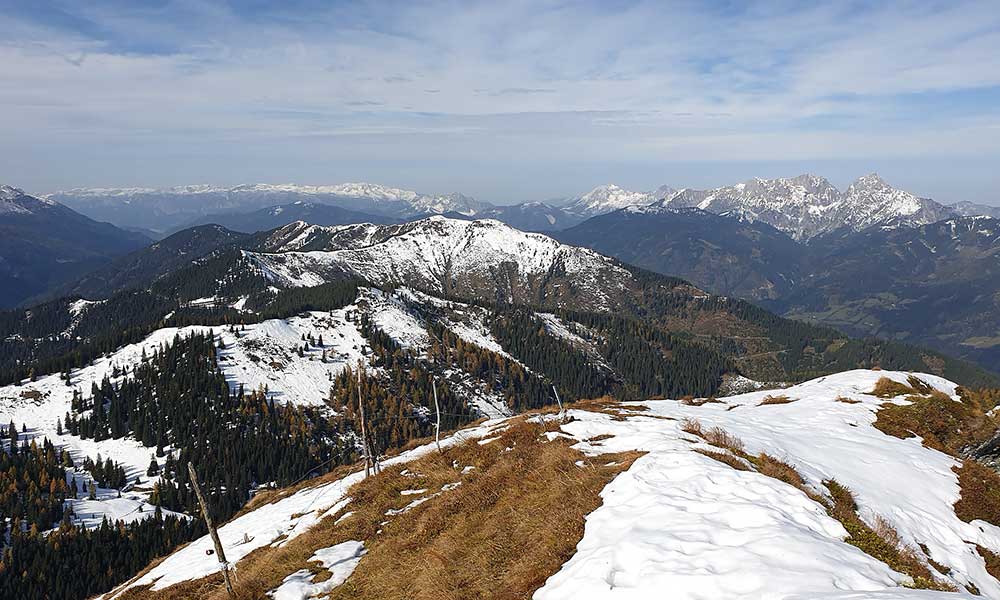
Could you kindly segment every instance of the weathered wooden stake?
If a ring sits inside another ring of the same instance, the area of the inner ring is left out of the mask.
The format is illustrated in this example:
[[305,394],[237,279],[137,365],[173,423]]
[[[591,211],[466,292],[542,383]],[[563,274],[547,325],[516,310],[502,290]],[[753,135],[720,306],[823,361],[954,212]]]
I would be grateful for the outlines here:
[[556,398],[559,409],[559,416],[560,420],[564,420],[564,410],[557,390],[555,385],[553,385],[552,388]]
[[361,431],[363,450],[363,455],[365,463],[365,477],[367,478],[371,473],[371,462],[369,454],[369,447],[367,442],[365,416],[364,408],[361,391],[361,368],[359,363],[358,370],[358,397],[361,426]]
[[432,385],[436,415],[435,440],[438,452],[442,453],[440,442],[440,431],[441,417],[438,400],[438,395],[436,389],[436,377],[432,381]]
[[229,569],[229,565],[225,557],[224,549],[215,526],[211,518],[207,504],[201,490],[193,463],[189,462],[188,467],[192,485],[198,500],[211,537],[213,541],[224,580],[228,595],[232,598],[234,594],[230,577]]

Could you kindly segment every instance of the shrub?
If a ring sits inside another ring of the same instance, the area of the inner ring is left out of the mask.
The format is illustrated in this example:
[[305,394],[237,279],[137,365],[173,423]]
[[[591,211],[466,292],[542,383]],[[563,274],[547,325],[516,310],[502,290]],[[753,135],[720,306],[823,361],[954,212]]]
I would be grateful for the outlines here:
[[742,454],[744,451],[744,445],[741,439],[733,435],[718,427],[714,427],[704,433],[704,438],[711,444],[727,449],[737,454]]
[[701,423],[697,419],[685,418],[682,422],[681,427],[682,431],[701,437],[704,437],[703,429]]

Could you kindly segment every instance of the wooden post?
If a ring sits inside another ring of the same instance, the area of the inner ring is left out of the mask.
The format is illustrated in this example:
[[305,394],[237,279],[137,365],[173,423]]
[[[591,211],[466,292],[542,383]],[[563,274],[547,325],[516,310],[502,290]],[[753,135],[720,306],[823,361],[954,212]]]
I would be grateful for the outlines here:
[[564,420],[564,413],[562,403],[555,385],[553,385],[552,388],[556,398],[559,409],[559,416],[560,420]]
[[435,442],[439,453],[442,453],[440,442],[440,430],[441,416],[439,406],[438,397],[436,389],[436,377],[432,379],[432,385],[434,400],[436,415],[435,438]]
[[361,424],[361,431],[363,451],[363,455],[365,463],[365,477],[367,478],[371,473],[371,468],[368,443],[367,442],[365,418],[364,408],[361,391],[361,366],[359,362],[358,369],[358,395],[359,409]]
[[205,520],[215,547],[228,595],[232,598],[234,594],[230,578],[229,567],[228,563],[225,557],[224,549],[208,510],[208,506],[202,493],[193,463],[189,462],[188,467],[192,485],[200,505]]

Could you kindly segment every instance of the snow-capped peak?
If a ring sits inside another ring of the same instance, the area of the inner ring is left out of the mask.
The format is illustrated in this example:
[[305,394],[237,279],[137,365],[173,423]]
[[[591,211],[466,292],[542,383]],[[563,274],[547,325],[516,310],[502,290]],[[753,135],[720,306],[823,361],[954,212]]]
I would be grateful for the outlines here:
[[684,189],[656,204],[671,207],[695,207],[718,214],[730,214],[751,221],[760,220],[786,232],[798,239],[807,239],[821,233],[845,226],[859,230],[903,217],[907,223],[922,224],[933,222],[950,216],[951,211],[931,200],[919,198],[907,192],[893,188],[874,172],[858,179],[843,193],[823,177],[811,174],[804,174],[790,178],[765,179],[757,178],[735,185],[706,190]]
[[672,194],[673,189],[666,186],[662,186],[651,192],[639,192],[627,190],[615,184],[605,184],[597,187],[587,193],[572,200],[566,207],[566,211],[585,216],[594,216],[610,212],[631,206],[637,206],[648,205]]
[[55,203],[47,199],[39,198],[26,194],[23,190],[7,185],[0,185],[0,214],[32,214],[37,209],[55,205]]
[[23,190],[6,185],[0,185],[0,200],[12,200],[15,198],[24,194]]
[[486,219],[471,221],[435,216],[408,223],[388,225],[365,224],[336,226],[316,226],[297,222],[275,230],[262,245],[263,252],[246,254],[260,269],[278,285],[291,287],[319,285],[332,278],[349,274],[379,285],[405,284],[427,290],[449,292],[460,289],[494,298],[496,274],[501,273],[508,283],[498,292],[512,296],[505,301],[522,301],[531,290],[549,279],[570,276],[579,290],[586,289],[584,302],[595,310],[607,310],[609,294],[619,293],[624,282],[631,279],[631,275],[614,261],[591,250],[564,244],[542,234],[522,232],[496,220]]
[[887,188],[892,187],[875,172],[873,172],[858,178],[850,187],[856,187],[864,189],[872,189]]
[[953,215],[954,211],[930,199],[920,198],[913,194],[902,190],[895,189],[874,172],[855,180],[843,195],[843,203],[837,215],[839,223],[857,230],[896,220],[904,224],[921,225],[941,220]]

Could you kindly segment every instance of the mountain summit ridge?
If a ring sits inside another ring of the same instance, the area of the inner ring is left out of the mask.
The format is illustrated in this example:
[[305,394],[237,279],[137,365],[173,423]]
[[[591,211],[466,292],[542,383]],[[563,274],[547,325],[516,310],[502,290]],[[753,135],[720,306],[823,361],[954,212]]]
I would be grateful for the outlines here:
[[803,240],[843,227],[858,231],[891,221],[896,221],[914,225],[924,225],[957,215],[956,209],[893,187],[874,172],[858,178],[843,192],[823,177],[807,173],[795,177],[767,179],[757,178],[733,185],[704,190],[685,189],[652,205],[653,208],[697,208],[718,214],[729,214],[753,221],[762,221],[790,234],[794,239]]

